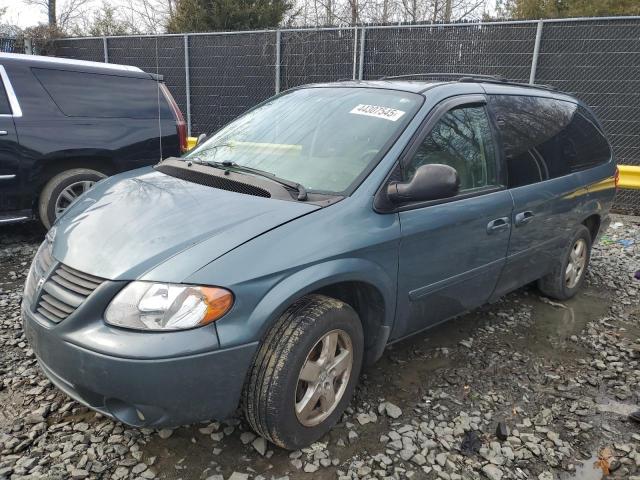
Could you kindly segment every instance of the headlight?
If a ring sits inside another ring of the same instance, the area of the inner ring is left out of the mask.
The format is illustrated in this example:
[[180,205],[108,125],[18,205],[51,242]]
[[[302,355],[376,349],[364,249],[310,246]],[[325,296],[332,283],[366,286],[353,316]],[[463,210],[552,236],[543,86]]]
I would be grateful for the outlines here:
[[229,311],[233,303],[233,295],[230,291],[220,288],[188,285],[155,283],[135,281],[129,284],[112,300],[105,313],[105,319],[107,323],[121,327],[142,330],[160,331],[190,329],[208,324],[220,318]]

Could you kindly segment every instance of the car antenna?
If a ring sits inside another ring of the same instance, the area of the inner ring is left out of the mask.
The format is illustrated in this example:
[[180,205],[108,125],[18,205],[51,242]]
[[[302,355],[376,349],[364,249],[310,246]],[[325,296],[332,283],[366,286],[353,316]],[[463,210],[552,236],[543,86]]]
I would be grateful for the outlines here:
[[155,55],[156,71],[156,75],[157,99],[158,128],[159,130],[159,153],[160,155],[159,162],[162,162],[163,158],[162,139],[162,125],[161,118],[160,95],[160,81],[158,55],[158,38],[156,35],[155,40]]

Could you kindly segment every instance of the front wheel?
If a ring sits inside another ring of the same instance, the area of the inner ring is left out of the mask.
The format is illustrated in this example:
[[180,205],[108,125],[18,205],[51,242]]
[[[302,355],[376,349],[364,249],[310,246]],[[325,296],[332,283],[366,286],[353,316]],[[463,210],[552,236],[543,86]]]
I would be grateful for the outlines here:
[[246,382],[243,394],[243,406],[246,418],[255,431],[273,443],[283,448],[293,450],[307,446],[322,437],[338,420],[350,401],[357,383],[362,363],[364,342],[361,323],[356,313],[349,305],[332,298],[315,294],[304,297],[293,304],[280,318],[271,329],[258,352]]
[[585,226],[581,225],[575,232],[571,240],[568,244],[563,253],[562,261],[556,266],[553,272],[538,280],[538,288],[544,294],[552,298],[559,300],[566,300],[572,297],[578,292],[584,281],[590,258],[591,246],[591,235],[589,231]]

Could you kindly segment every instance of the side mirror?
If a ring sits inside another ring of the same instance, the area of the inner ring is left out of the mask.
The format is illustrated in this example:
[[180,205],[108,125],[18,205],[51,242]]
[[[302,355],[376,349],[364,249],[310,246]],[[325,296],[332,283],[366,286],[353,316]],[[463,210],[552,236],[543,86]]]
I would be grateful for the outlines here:
[[207,135],[203,133],[197,137],[196,144],[195,146],[197,146],[204,142],[204,141],[207,137]]
[[438,164],[427,164],[419,167],[410,181],[405,183],[395,182],[388,185],[387,190],[387,195],[390,201],[394,203],[402,203],[418,201],[425,201],[442,199],[454,196],[459,192],[460,179],[456,170],[448,165]]

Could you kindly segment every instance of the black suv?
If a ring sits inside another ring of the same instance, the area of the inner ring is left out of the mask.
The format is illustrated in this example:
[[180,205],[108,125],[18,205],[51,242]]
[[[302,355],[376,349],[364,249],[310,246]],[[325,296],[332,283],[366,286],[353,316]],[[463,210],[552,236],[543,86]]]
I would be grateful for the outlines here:
[[155,163],[163,157],[177,156],[187,148],[187,134],[184,119],[177,105],[160,77],[130,66],[16,54],[0,54],[0,214],[0,224],[22,221],[38,217],[47,229],[73,200],[103,178],[116,173]]

